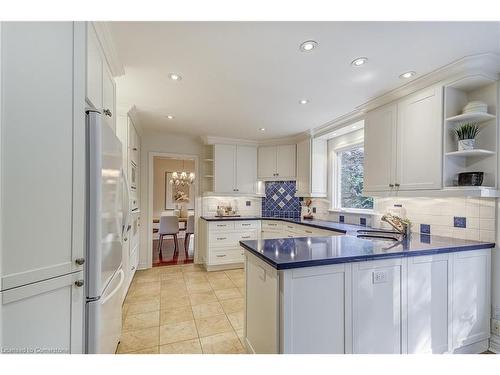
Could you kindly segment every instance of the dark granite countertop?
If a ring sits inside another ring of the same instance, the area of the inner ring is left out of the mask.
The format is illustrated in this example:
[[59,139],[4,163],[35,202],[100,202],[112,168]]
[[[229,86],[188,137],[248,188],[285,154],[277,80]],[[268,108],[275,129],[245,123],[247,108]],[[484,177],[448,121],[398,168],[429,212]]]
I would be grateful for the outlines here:
[[373,240],[361,239],[352,234],[332,236],[276,239],[240,241],[241,246],[266,262],[278,270],[315,266],[390,258],[417,256],[491,248],[495,247],[494,243],[465,240],[421,234],[412,234],[410,238],[399,242],[395,242],[384,240]]
[[210,221],[245,220],[273,220],[310,226],[315,228],[331,230],[345,235],[257,240],[240,241],[240,245],[278,270],[305,267],[380,259],[428,255],[491,248],[495,247],[495,243],[483,242],[422,234],[412,234],[410,238],[397,242],[385,240],[357,238],[358,230],[369,230],[374,228],[321,220],[313,220],[278,218],[271,217],[244,216],[227,218],[213,217],[201,217],[205,220]]

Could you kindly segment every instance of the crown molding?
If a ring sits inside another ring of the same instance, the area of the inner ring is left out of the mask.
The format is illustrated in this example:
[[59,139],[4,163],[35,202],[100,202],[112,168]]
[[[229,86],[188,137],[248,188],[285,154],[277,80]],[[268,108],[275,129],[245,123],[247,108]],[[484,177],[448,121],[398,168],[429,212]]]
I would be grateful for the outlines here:
[[220,144],[231,144],[248,145],[257,146],[258,142],[254,140],[241,139],[233,138],[222,137],[212,136],[202,136],[201,139],[203,143],[207,145]]
[[266,145],[277,145],[294,144],[306,139],[310,138],[312,136],[311,131],[312,130],[308,130],[308,131],[297,134],[296,135],[279,138],[274,138],[258,141],[258,144],[263,146]]
[[359,121],[363,119],[365,112],[361,110],[355,110],[340,117],[317,128],[313,129],[312,134],[314,138],[321,137],[335,130],[349,125]]
[[142,136],[144,132],[144,130],[139,119],[138,112],[138,111],[135,105],[127,112],[127,114],[133,123],[134,126],[138,133]]
[[100,43],[106,59],[110,68],[112,76],[115,77],[121,76],[125,74],[124,66],[123,65],[116,50],[110,30],[107,22],[102,22],[93,21],[92,24],[96,32],[97,37]]

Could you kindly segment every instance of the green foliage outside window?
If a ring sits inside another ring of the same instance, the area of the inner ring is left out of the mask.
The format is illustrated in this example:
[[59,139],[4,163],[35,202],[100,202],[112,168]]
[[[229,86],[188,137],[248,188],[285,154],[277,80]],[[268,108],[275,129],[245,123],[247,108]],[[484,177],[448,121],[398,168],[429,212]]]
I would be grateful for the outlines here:
[[364,149],[361,147],[357,147],[352,149],[340,152],[338,155],[340,159],[340,175],[341,197],[340,202],[342,208],[373,209],[373,198],[362,196],[364,171]]

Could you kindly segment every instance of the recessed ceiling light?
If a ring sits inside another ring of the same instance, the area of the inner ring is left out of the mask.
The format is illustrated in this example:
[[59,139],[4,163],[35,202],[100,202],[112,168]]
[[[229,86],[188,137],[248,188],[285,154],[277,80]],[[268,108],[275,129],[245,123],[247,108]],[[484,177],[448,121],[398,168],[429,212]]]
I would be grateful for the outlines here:
[[305,105],[303,104],[308,104],[309,102],[309,100],[307,99],[303,99],[299,101],[299,103]]
[[167,117],[166,115],[167,119],[171,120],[175,118],[174,117],[173,115],[167,115]]
[[174,73],[170,73],[169,76],[170,79],[176,81],[178,81],[182,79],[182,77],[178,74]]
[[318,44],[317,42],[312,40],[310,40],[303,42],[300,46],[300,50],[303,52],[309,52],[311,51],[318,46]]
[[352,61],[351,64],[352,66],[357,67],[361,66],[367,63],[368,59],[369,58],[363,57],[359,57]]
[[416,75],[416,72],[414,71],[409,71],[404,73],[399,76],[400,79],[407,79],[412,77]]
[[265,131],[267,129],[263,128],[259,128],[260,131]]

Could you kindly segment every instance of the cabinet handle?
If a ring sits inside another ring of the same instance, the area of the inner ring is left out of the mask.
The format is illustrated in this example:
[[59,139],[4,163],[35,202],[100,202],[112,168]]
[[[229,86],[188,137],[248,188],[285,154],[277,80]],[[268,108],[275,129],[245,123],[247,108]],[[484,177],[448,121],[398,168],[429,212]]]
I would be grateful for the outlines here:
[[394,187],[394,184],[389,184],[389,187],[392,188]]
[[307,233],[313,234],[312,233],[314,232],[307,230],[304,231]]
[[223,255],[216,255],[216,257],[221,258],[227,256],[225,254]]
[[77,258],[75,261],[76,264],[79,265],[83,265],[85,263],[85,259],[83,258]]
[[137,267],[133,266],[131,268],[132,271],[136,269],[135,268]]
[[125,243],[128,239],[126,236],[124,239],[124,241]]
[[224,224],[217,224],[217,227],[226,227],[226,225]]
[[220,237],[216,239],[219,240],[223,240],[228,239],[224,237]]
[[131,150],[136,151],[137,151],[137,148],[135,147]]
[[249,223],[245,224],[242,224],[242,226],[250,226],[252,224],[247,224]]
[[394,187],[395,186],[396,187],[400,187],[400,184],[399,183],[395,183]]
[[74,281],[76,282],[74,283],[76,287],[82,287],[84,284],[84,280],[76,280],[78,281]]
[[107,116],[112,117],[112,112],[108,109],[104,109],[103,112],[103,114]]
[[243,239],[247,239],[251,238],[251,236],[242,236]]

